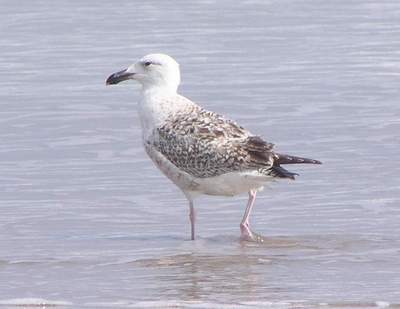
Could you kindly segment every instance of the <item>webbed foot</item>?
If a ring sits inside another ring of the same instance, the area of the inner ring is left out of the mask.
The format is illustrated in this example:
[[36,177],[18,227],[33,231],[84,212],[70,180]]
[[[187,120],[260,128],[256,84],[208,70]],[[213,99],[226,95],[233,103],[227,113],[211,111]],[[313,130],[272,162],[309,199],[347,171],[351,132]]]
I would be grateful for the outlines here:
[[243,241],[246,241],[260,243],[264,243],[266,239],[261,235],[256,233],[251,230],[248,223],[242,223],[240,226],[241,231],[241,235],[240,239]]

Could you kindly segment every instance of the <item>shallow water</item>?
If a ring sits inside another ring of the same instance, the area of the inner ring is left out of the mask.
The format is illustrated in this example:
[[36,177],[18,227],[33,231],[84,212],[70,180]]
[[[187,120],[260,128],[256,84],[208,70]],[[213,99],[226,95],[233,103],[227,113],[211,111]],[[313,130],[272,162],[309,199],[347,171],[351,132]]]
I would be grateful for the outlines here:
[[[400,133],[400,3],[396,1],[230,1],[188,2],[138,1],[87,1],[83,3],[24,0],[3,3],[0,13],[0,73],[3,78],[0,87],[0,308],[51,305],[58,307],[166,308],[353,308],[400,307],[400,182],[399,177]],[[195,204],[198,211],[198,240],[189,242],[188,208],[182,194],[152,166],[141,147],[139,124],[135,109],[139,87],[132,84],[104,87],[105,77],[150,52],[163,52],[173,55],[181,64],[183,81],[180,92],[207,108],[225,114],[274,143],[281,152],[312,157],[323,161],[325,165],[292,167],[302,175],[293,183],[278,182],[260,194],[252,218],[254,229],[268,238],[265,244],[240,243],[239,224],[245,206],[246,196],[234,198],[202,198]]]

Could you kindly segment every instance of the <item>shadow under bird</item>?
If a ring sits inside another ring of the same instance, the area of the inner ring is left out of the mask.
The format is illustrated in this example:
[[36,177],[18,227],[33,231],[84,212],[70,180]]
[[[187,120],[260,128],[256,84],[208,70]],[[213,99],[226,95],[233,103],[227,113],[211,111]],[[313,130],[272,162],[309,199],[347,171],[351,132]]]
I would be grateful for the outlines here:
[[250,229],[249,217],[256,198],[256,193],[266,184],[278,178],[294,179],[297,174],[284,169],[281,165],[306,163],[311,164],[321,164],[320,161],[277,153],[273,149],[274,145],[251,133],[235,122],[213,112],[206,110],[177,92],[180,81],[180,71],[178,63],[167,54],[151,54],[144,57],[126,69],[113,74],[108,77],[106,84],[111,85],[132,79],[142,84],[141,95],[138,107],[142,130],[143,144],[148,155],[159,169],[176,185],[181,189],[189,202],[191,229],[191,239],[195,240],[195,220],[194,199],[200,195],[234,196],[248,191],[249,197],[244,215],[240,225],[242,240],[262,242],[264,238]]

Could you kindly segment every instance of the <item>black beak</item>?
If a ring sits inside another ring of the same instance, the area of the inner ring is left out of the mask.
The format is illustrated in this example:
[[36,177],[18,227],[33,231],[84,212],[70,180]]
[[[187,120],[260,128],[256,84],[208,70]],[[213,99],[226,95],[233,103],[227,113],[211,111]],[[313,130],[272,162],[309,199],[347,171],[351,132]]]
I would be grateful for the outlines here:
[[127,72],[126,68],[125,70],[124,70],[114,73],[108,77],[106,81],[106,85],[110,85],[117,84],[123,81],[130,79],[134,74],[134,73]]

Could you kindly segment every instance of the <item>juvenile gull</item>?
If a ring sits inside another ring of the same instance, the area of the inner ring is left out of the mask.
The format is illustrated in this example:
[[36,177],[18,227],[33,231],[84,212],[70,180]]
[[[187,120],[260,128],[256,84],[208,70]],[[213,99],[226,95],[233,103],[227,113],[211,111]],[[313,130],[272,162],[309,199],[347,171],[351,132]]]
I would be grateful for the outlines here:
[[178,94],[177,90],[180,83],[180,72],[178,63],[168,55],[160,54],[151,54],[144,57],[126,69],[113,74],[107,78],[106,84],[110,85],[131,79],[136,80],[142,84],[141,97],[139,104],[139,113],[142,130],[142,139],[146,152],[158,168],[174,183],[181,189],[189,202],[191,229],[191,240],[195,239],[195,213],[193,199],[202,194],[209,195],[232,196],[247,192],[249,197],[244,215],[240,225],[242,240],[263,242],[263,237],[250,230],[249,217],[256,198],[256,193],[266,184],[278,178],[294,179],[296,174],[288,171],[280,165],[302,163],[321,164],[320,161],[276,153],[273,149],[274,145],[251,133],[236,123],[220,115],[202,108],[190,100]]

